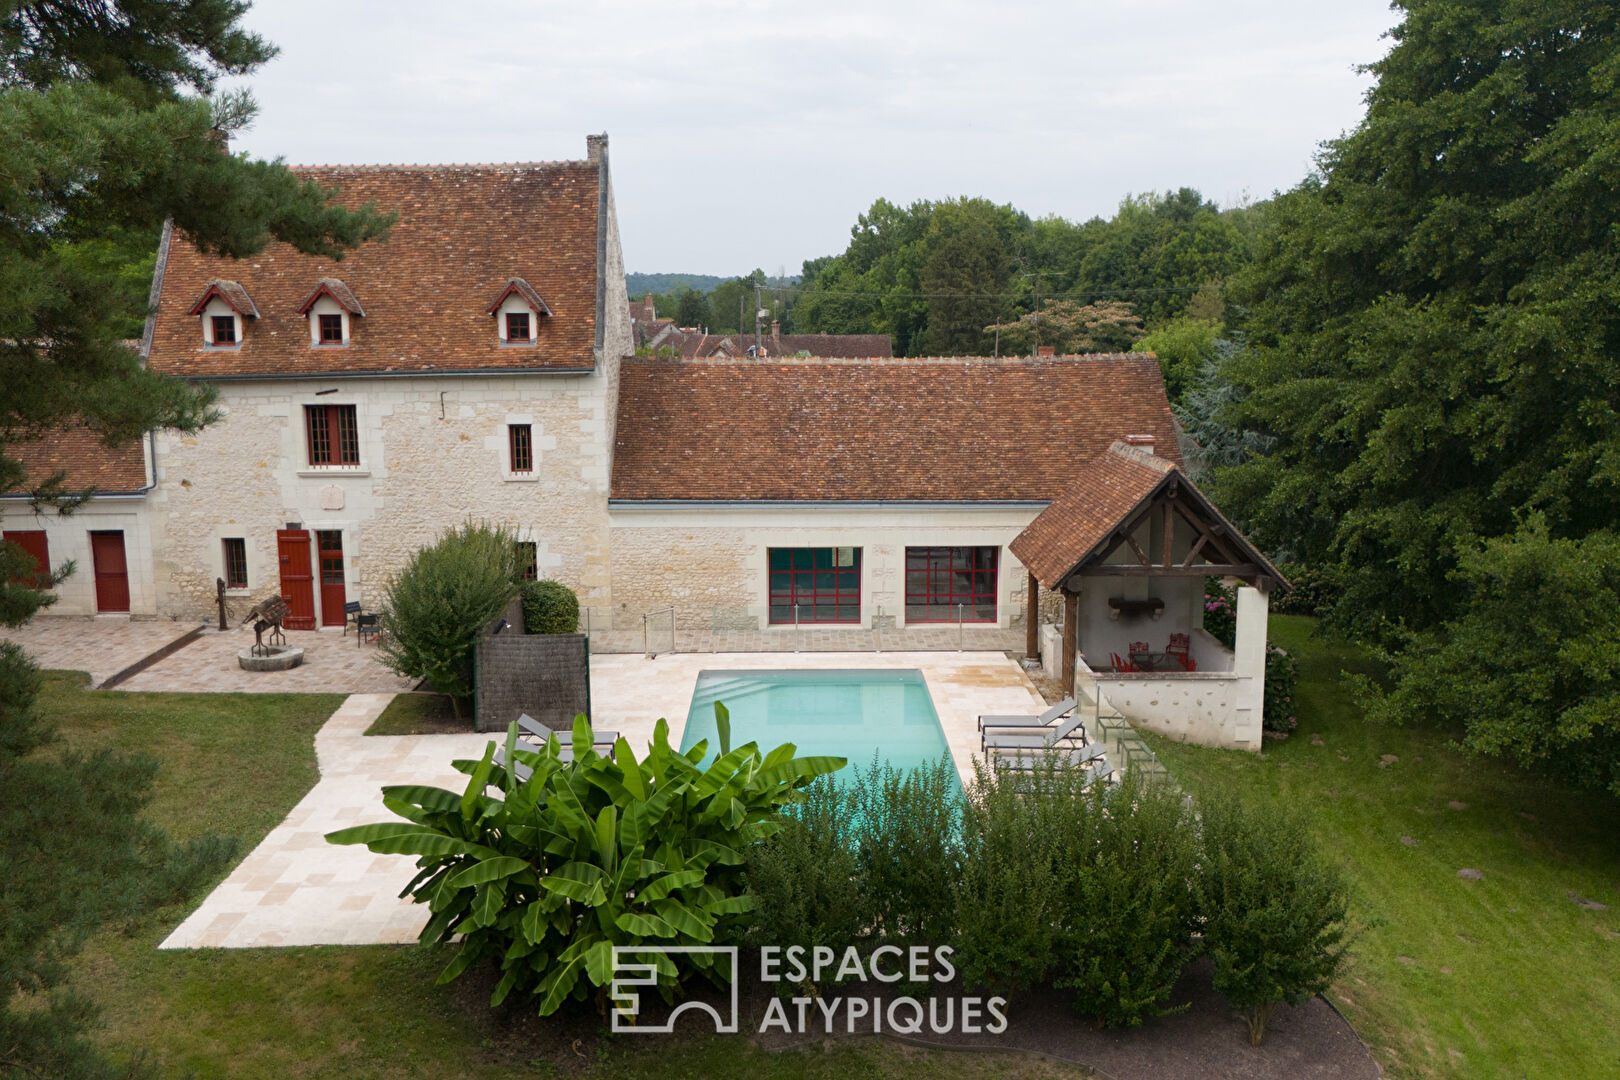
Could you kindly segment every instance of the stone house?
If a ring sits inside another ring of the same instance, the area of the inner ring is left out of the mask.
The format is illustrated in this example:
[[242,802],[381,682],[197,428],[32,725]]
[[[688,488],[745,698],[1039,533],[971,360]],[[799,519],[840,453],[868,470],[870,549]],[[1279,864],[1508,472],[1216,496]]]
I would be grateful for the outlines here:
[[[816,624],[864,628],[929,624],[1031,625],[1059,607],[1055,591],[1032,607],[1040,589],[1012,542],[1123,438],[1180,477],[1177,434],[1155,357],[1143,354],[998,358],[785,357],[720,354],[678,359],[634,356],[633,323],[656,315],[627,299],[605,135],[590,137],[585,160],[509,165],[320,167],[300,170],[354,206],[370,201],[399,215],[390,235],[336,260],[303,255],[280,243],[242,261],[203,254],[173,231],[164,234],[142,353],[153,370],[213,385],[223,419],[195,436],[165,433],[113,455],[81,431],[35,449],[41,470],[57,455],[106,492],[75,518],[29,528],[13,499],[4,502],[6,532],[45,532],[47,563],[67,556],[112,568],[112,532],[121,534],[127,597],[89,571],[64,585],[59,612],[118,611],[191,619],[211,617],[217,581],[241,601],[280,591],[293,610],[292,629],[342,626],[347,601],[374,606],[390,573],[446,527],[470,517],[510,524],[531,572],[575,588],[592,630],[639,629],[643,614],[670,607],[682,629],[771,629]],[[1155,590],[1185,614],[1196,609],[1192,574],[1130,588]],[[772,343],[796,344],[773,328]]]

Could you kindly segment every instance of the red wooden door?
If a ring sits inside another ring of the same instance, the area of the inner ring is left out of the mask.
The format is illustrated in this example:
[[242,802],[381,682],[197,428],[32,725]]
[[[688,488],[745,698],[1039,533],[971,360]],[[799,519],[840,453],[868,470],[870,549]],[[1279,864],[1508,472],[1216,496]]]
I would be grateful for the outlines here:
[[114,613],[130,611],[130,603],[126,557],[123,531],[91,531],[90,535],[98,612]]
[[[48,578],[50,570],[47,536],[45,530],[6,530],[3,534],[3,539],[24,549],[35,559],[35,573]],[[37,578],[26,575],[15,580],[33,585]]]
[[323,626],[343,626],[345,622],[344,606],[346,602],[342,541],[342,531],[330,530],[317,531],[317,557],[320,576],[321,620]]
[[287,603],[290,612],[282,624],[287,630],[315,630],[315,616],[309,532],[305,530],[277,530],[280,585],[281,594]]

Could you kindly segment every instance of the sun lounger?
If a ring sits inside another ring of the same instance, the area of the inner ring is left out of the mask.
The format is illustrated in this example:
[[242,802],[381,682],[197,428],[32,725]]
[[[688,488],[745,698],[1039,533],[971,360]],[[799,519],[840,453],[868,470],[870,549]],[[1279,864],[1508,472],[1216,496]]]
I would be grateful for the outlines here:
[[1065,765],[1093,767],[1093,763],[1099,762],[1106,767],[1108,763],[1101,747],[1083,746],[1066,751],[1044,750],[1025,750],[991,756],[991,763],[997,768],[1002,768],[1012,771],[1031,771],[1051,763],[1055,758]]
[[1086,745],[1087,738],[1082,715],[1077,711],[1054,726],[1046,729],[1026,729],[1022,731],[994,728],[986,730],[981,737],[981,750],[987,753],[998,750],[1029,749],[1033,750],[1052,749],[1065,742]]
[[[520,714],[517,720],[521,735],[542,743],[547,742],[554,733],[565,748],[571,748],[571,733],[567,731],[557,731],[539,723],[527,714]],[[615,731],[598,731],[593,729],[593,745],[599,748],[612,746],[618,739],[619,733]]]
[[993,728],[1001,729],[1016,728],[1043,728],[1049,726],[1062,716],[1076,708],[1076,701],[1072,698],[1066,698],[1037,716],[991,715],[981,715],[978,719],[978,727],[982,731]]

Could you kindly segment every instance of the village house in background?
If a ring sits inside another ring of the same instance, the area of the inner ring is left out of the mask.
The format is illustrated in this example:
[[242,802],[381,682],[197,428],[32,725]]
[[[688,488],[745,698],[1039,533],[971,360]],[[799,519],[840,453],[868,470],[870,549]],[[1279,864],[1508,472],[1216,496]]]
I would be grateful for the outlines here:
[[[1151,354],[894,359],[885,335],[712,335],[683,331],[627,297],[605,136],[590,136],[585,160],[533,164],[300,168],[352,206],[371,200],[400,216],[389,237],[334,262],[277,243],[243,261],[204,255],[173,230],[164,233],[141,354],[156,372],[213,384],[223,419],[194,436],[164,432],[113,453],[82,430],[18,450],[38,478],[56,467],[103,492],[72,517],[33,516],[25,498],[0,499],[6,533],[48,565],[77,562],[54,611],[209,620],[219,580],[242,608],[272,593],[286,598],[289,630],[344,627],[346,603],[376,604],[390,575],[446,527],[472,516],[513,526],[527,572],[574,588],[591,633],[641,629],[644,614],[667,610],[676,629],[795,633],[797,628],[1016,627],[1077,694],[1106,683],[1126,714],[1196,741],[1259,748],[1267,591],[1285,583],[1182,474],[1177,434],[1157,361]],[[1201,632],[1204,575],[1241,577],[1236,653]]]

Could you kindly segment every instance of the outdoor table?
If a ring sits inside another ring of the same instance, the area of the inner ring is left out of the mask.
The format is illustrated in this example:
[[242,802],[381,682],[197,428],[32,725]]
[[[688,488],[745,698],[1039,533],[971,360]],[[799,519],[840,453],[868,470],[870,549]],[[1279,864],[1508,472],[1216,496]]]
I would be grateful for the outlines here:
[[1140,671],[1148,672],[1153,671],[1162,671],[1181,670],[1183,665],[1168,652],[1137,652],[1129,654],[1128,660]]

